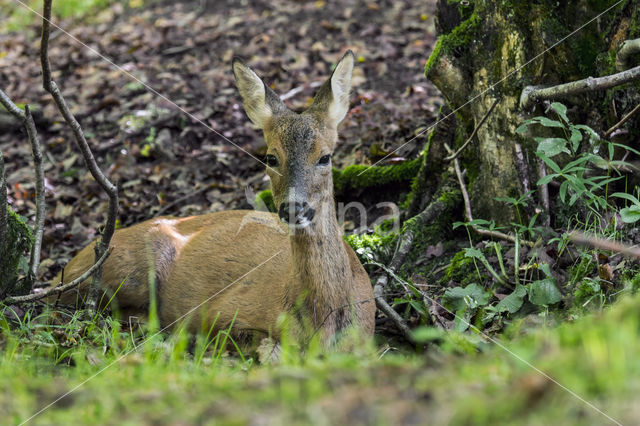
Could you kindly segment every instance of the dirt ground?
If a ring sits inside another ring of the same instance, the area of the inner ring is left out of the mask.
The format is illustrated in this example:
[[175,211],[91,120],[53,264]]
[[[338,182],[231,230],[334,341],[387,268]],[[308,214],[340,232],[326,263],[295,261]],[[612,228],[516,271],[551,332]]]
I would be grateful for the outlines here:
[[[261,159],[266,149],[260,132],[252,127],[241,106],[230,69],[233,55],[241,56],[296,111],[308,106],[317,87],[330,75],[332,65],[350,48],[357,55],[351,110],[341,126],[339,146],[334,159],[335,167],[372,163],[432,123],[443,100],[423,75],[423,65],[434,43],[433,1],[330,1],[303,2],[279,1],[246,1],[241,8],[233,1],[185,2],[158,2],[132,10],[119,3],[78,20],[53,21],[74,37],[54,29],[49,46],[54,77],[85,132],[100,166],[120,188],[119,224],[125,226],[161,214],[181,216],[233,208],[250,208],[246,194],[268,188],[262,165],[248,154]],[[41,273],[46,278],[61,268],[75,251],[95,237],[106,215],[107,199],[88,173],[69,130],[41,85],[39,56],[39,17],[27,30],[0,33],[0,86],[17,104],[29,103],[35,111],[45,155],[47,209]],[[0,133],[0,145],[6,161],[10,206],[34,223],[34,184],[29,142],[19,127],[4,119]],[[396,162],[416,157],[424,142],[421,137],[392,156]]]

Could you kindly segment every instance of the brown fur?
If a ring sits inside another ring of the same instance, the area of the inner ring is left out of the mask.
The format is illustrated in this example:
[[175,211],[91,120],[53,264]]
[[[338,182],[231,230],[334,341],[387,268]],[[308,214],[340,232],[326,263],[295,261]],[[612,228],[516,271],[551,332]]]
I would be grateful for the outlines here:
[[[119,308],[128,311],[146,309],[149,303],[149,272],[156,283],[159,316],[162,326],[169,326],[187,316],[191,330],[207,328],[215,321],[218,330],[232,323],[239,334],[250,331],[278,337],[281,330],[279,320],[282,313],[293,313],[295,332],[307,337],[319,331],[324,342],[329,343],[340,330],[353,324],[367,334],[373,333],[375,308],[370,280],[352,249],[343,241],[335,210],[331,166],[318,165],[319,158],[333,152],[337,138],[336,127],[346,112],[353,57],[349,52],[316,97],[313,106],[301,115],[288,110],[248,67],[238,61],[234,61],[234,72],[250,118],[263,129],[269,154],[277,156],[280,165],[268,169],[276,207],[287,200],[304,201],[316,211],[311,223],[304,229],[290,229],[274,214],[255,211],[227,211],[186,218],[159,217],[116,232],[112,241],[113,252],[103,267],[103,284],[107,294],[113,294],[119,286],[115,299]],[[94,261],[93,243],[81,251],[65,268],[64,281],[68,282],[83,273]],[[63,295],[62,302],[70,303],[87,293],[88,282],[84,282],[77,292]]]

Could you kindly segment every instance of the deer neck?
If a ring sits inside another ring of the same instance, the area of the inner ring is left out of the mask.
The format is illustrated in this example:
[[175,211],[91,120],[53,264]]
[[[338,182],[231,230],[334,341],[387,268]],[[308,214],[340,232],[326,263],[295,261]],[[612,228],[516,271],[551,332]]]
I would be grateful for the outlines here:
[[342,239],[342,231],[336,219],[335,205],[331,194],[331,198],[324,202],[318,211],[312,225],[301,231],[297,231],[291,235],[292,267],[292,274],[293,282],[300,290],[296,297],[302,296],[303,305],[308,311],[314,329],[322,328],[331,333],[347,326],[350,322],[350,306],[352,288],[351,283],[353,279],[348,255]]

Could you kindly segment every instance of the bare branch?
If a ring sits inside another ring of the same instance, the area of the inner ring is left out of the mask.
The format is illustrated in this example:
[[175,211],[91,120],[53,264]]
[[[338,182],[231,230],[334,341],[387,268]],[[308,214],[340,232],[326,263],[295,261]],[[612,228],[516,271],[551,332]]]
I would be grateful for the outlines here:
[[640,79],[640,65],[628,70],[607,76],[596,78],[591,77],[573,82],[545,88],[537,86],[528,86],[524,88],[521,95],[520,104],[521,108],[527,109],[534,105],[536,101],[545,100],[556,100],[563,99],[569,96],[581,94],[599,90],[604,90]]
[[22,123],[26,118],[24,111],[23,111],[13,103],[9,97],[0,89],[0,103],[15,117]]
[[569,239],[578,244],[589,245],[600,249],[614,251],[631,257],[640,258],[640,249],[636,246],[632,246],[601,238],[590,236],[584,233],[578,231],[574,231],[569,235]]
[[[118,201],[117,187],[109,181],[99,168],[97,164],[79,123],[70,111],[60,91],[55,82],[51,80],[51,74],[48,56],[48,45],[50,30],[51,8],[52,0],[45,0],[43,10],[43,22],[40,53],[43,76],[43,86],[52,96],[60,112],[73,132],[76,142],[83,156],[86,165],[94,178],[109,197],[108,213],[102,238],[95,248],[97,261],[107,250],[115,229]],[[90,312],[96,309],[102,271],[100,266],[94,275],[87,300],[87,308]]]
[[34,120],[30,110],[29,105],[25,105],[25,126],[31,146],[36,180],[35,184],[36,200],[36,214],[34,230],[34,241],[30,255],[29,270],[27,280],[27,284],[30,291],[37,276],[38,268],[40,263],[41,247],[44,229],[45,207],[44,175],[42,161],[42,151]]
[[607,130],[603,136],[606,139],[610,137],[613,132],[619,128],[627,121],[638,111],[640,110],[640,104],[639,104],[630,112],[626,115],[617,123],[608,130]]
[[636,39],[632,40],[627,40],[623,42],[616,56],[616,70],[621,71],[629,68],[631,64],[630,63],[631,56],[640,53],[640,39]]
[[458,157],[471,142],[480,128],[493,111],[500,99],[496,99],[478,124],[473,131],[467,140],[455,153],[448,156],[443,159],[446,161],[451,161]]
[[[458,160],[454,158],[454,166],[462,194],[465,208],[465,214],[469,222],[473,221],[470,201],[464,180],[463,174],[460,168]],[[472,228],[480,235],[481,235],[493,238],[497,238],[512,242],[516,241],[515,237],[501,232],[481,229],[472,224]],[[530,247],[534,247],[534,243],[520,238],[520,242]]]
[[98,270],[111,253],[111,249],[104,252],[101,258],[85,272],[76,279],[65,284],[54,287],[50,287],[43,291],[23,296],[9,297],[2,301],[5,304],[12,304],[32,302],[50,296],[50,295],[62,293],[69,290],[83,282]]

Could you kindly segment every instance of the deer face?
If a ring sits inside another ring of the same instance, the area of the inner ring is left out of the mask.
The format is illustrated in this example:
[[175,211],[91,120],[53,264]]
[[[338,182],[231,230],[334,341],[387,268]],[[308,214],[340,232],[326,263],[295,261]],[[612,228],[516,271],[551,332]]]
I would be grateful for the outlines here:
[[330,207],[333,213],[333,191],[331,158],[337,139],[337,126],[347,113],[349,104],[348,98],[353,67],[353,54],[349,51],[341,59],[332,75],[322,86],[309,109],[299,114],[288,109],[271,89],[265,85],[255,73],[238,59],[233,60],[233,68],[237,85],[244,102],[245,111],[254,124],[262,129],[268,149],[265,161],[271,181],[273,197],[280,219],[295,229],[303,229],[312,224],[317,212]]

